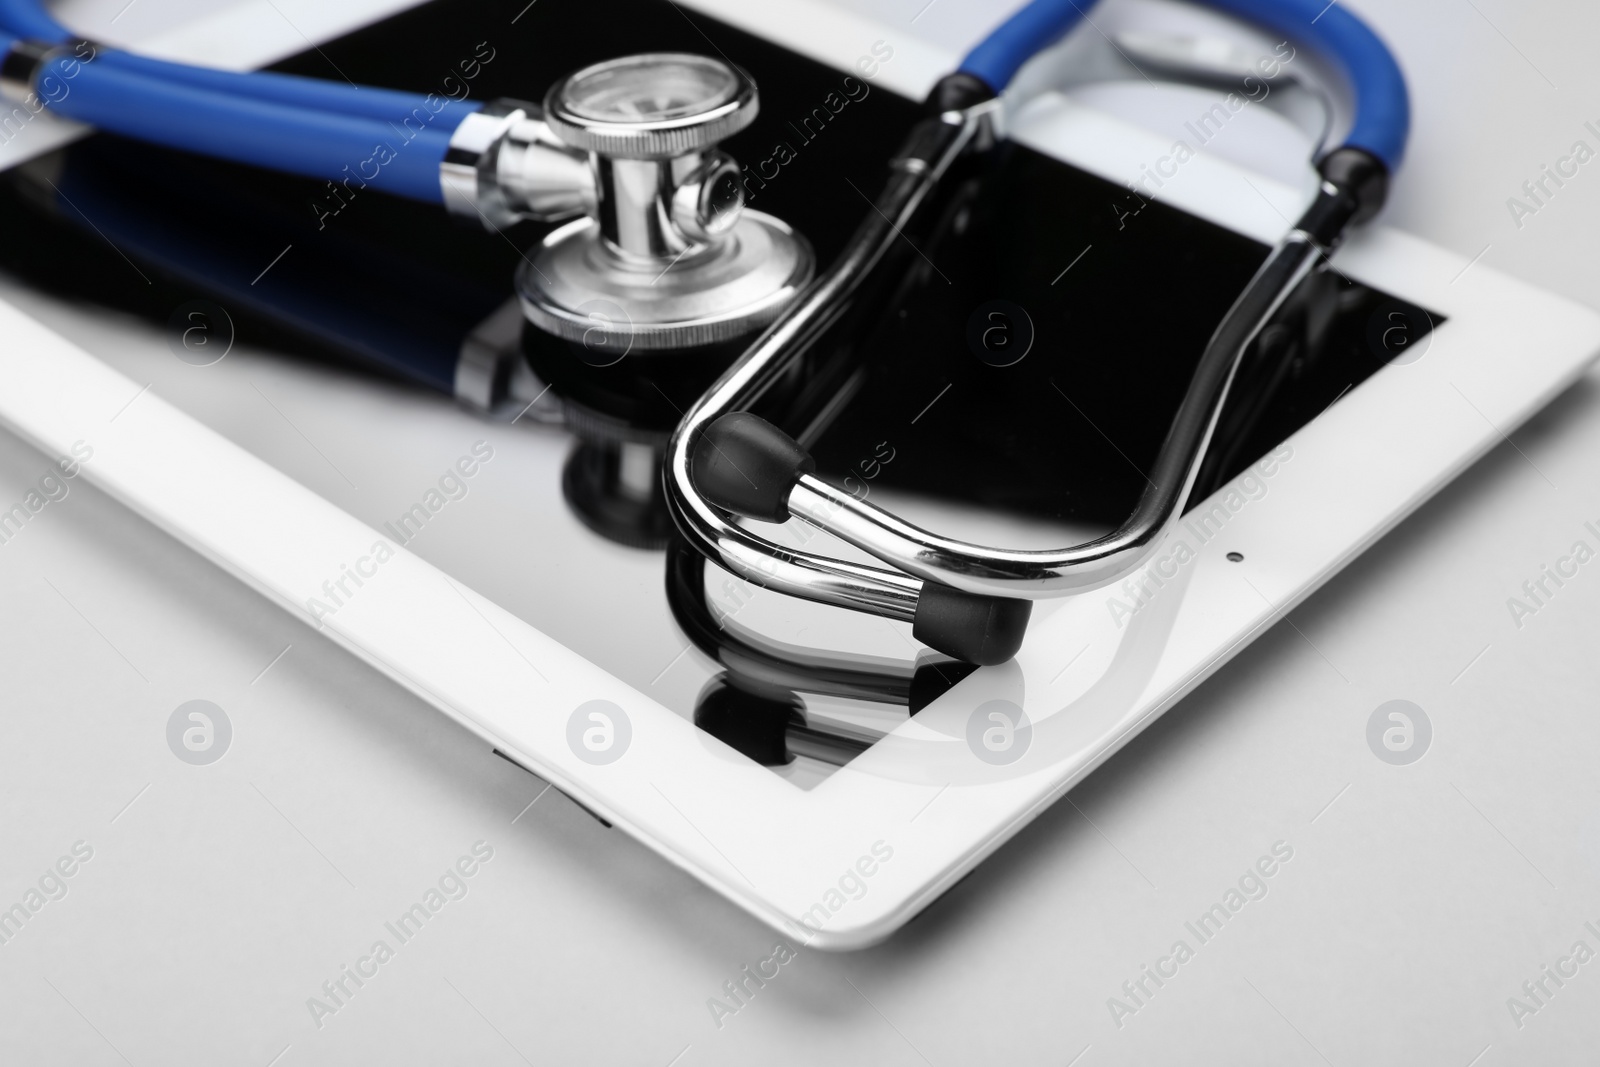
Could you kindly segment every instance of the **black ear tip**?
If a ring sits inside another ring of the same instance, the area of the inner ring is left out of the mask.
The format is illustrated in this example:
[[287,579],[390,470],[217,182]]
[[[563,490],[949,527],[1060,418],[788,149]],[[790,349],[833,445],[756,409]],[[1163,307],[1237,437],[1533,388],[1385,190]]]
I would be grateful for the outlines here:
[[714,506],[745,517],[772,522],[783,522],[788,520],[787,496],[801,474],[816,469],[811,456],[794,440],[768,421],[748,412],[731,412],[716,419],[702,431],[691,456],[691,473],[696,489]]
[[1011,659],[1021,647],[1031,613],[1031,601],[967,593],[937,582],[925,581],[917,605],[913,626],[914,636],[929,647],[966,662],[984,666],[998,665]]

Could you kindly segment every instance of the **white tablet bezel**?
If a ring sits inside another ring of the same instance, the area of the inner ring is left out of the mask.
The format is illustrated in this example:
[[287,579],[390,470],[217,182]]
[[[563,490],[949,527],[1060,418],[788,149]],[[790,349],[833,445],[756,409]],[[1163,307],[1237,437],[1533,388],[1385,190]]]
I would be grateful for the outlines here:
[[[843,950],[873,943],[893,932],[1259,633],[1576,378],[1600,346],[1600,316],[1403,234],[1379,228],[1357,234],[1335,259],[1341,272],[1446,316],[1419,361],[1383,369],[1293,436],[1234,500],[1220,490],[1226,521],[1130,615],[1111,611],[1112,588],[1042,608],[1015,663],[977,672],[814,789],[800,791],[402,548],[373,552],[383,536],[8,305],[0,305],[0,423],[53,455],[93,449],[81,470],[93,482],[752,914],[818,947]],[[1014,137],[1116,181],[1127,181],[1168,142],[1065,98],[1043,96],[1014,114]],[[1167,202],[1262,241],[1274,241],[1301,206],[1297,192],[1202,154],[1162,191]],[[745,14],[722,0],[694,5],[848,70],[886,30],[816,0],[785,0]],[[1021,705],[1031,723],[1021,758],[1004,765],[981,760],[968,740],[974,714],[996,698]],[[594,765],[569,742],[569,717],[593,699],[624,708],[631,737],[620,759]],[[919,45],[885,66],[885,83],[913,94],[956,59]],[[312,618],[324,583],[365,559],[366,582],[335,613]]]

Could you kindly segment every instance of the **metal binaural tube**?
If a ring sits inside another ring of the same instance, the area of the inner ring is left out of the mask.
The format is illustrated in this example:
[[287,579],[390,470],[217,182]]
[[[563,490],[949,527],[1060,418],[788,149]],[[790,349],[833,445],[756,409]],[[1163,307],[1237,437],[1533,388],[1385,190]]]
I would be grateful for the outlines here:
[[1139,566],[1175,522],[1191,494],[1244,352],[1293,289],[1314,267],[1356,211],[1358,198],[1341,185],[1326,181],[1299,224],[1275,246],[1217,328],[1199,362],[1133,514],[1113,533],[1080,545],[1051,550],[1009,550],[960,542],[925,531],[804,472],[787,494],[787,511],[897,567],[892,572],[784,550],[732,524],[702,498],[691,483],[689,457],[698,434],[721,415],[754,402],[771,381],[842,309],[905,220],[944,168],[904,163],[840,262],[731,369],[680,425],[668,458],[669,501],[682,531],[730,569],[785,592],[823,602],[905,619],[906,578],[934,581],[974,595],[1036,600],[1113,584]]
[[1138,567],[1177,518],[1194,485],[1243,353],[1262,327],[1325,251],[1309,234],[1295,228],[1278,243],[1217,328],[1193,376],[1135,510],[1119,528],[1104,537],[1072,547],[1046,550],[1004,550],[958,541],[925,531],[810,474],[802,474],[787,498],[790,512],[910,574],[975,594],[1031,599],[1081,592],[1116,582]]
[[788,366],[848,307],[853,296],[951,164],[993,119],[994,104],[946,114],[919,126],[892,165],[891,179],[836,264],[803,293],[683,417],[669,447],[665,472],[668,501],[680,529],[693,544],[730,571],[766,587],[819,602],[912,622],[922,583],[910,575],[788,549],[736,525],[705,500],[694,486],[690,467],[694,446],[706,427],[724,413],[754,403]]

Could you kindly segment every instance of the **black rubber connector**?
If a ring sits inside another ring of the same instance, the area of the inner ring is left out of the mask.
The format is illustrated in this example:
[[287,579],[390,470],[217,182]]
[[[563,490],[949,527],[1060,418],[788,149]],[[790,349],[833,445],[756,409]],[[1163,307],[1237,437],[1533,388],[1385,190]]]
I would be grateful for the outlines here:
[[1361,224],[1377,214],[1387,198],[1390,181],[1389,169],[1377,157],[1362,149],[1346,146],[1334,150],[1319,161],[1318,170],[1323,178],[1351,197],[1354,202],[1353,212],[1347,223],[1353,225]]
[[971,594],[937,582],[925,581],[918,601],[913,624],[913,637],[935,650],[965,662],[985,666],[1001,664],[1011,659],[1021,646],[1031,613],[1031,601]]
[[745,517],[776,523],[786,522],[790,516],[787,504],[788,494],[802,474],[815,471],[815,461],[796,441],[764,419],[747,412],[731,412],[720,417],[702,432],[691,458],[691,475],[698,491],[717,508]]
[[960,110],[981,104],[993,99],[998,95],[993,88],[976,76],[962,72],[955,72],[942,78],[936,83],[923,104],[924,113],[935,115],[954,110]]

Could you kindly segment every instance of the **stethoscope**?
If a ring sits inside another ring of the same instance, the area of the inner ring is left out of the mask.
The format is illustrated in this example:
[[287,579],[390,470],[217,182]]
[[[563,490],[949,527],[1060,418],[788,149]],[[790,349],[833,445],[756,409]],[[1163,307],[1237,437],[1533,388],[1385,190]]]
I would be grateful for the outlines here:
[[[985,39],[929,94],[924,117],[890,161],[890,178],[842,255],[816,280],[810,245],[780,221],[744,207],[739,167],[716,145],[755,119],[759,97],[749,75],[722,60],[670,52],[594,64],[555,83],[541,106],[517,101],[476,103],[271,74],[238,74],[154,60],[80,41],[30,0],[0,0],[0,93],[17,103],[167,146],[436,203],[494,230],[526,218],[558,223],[517,272],[517,293],[526,320],[581,349],[592,367],[737,344],[761,333],[685,414],[665,447],[665,503],[688,545],[736,575],[789,595],[909,622],[918,641],[959,660],[979,665],[1005,662],[1019,649],[1034,600],[1082,592],[1122,580],[1159,546],[1195,483],[1241,358],[1264,324],[1352,226],[1378,212],[1403,151],[1408,123],[1407,93],[1396,62],[1376,36],[1345,9],[1313,0],[1212,0],[1211,5],[1311,47],[1340,70],[1356,106],[1345,141],[1317,158],[1320,183],[1311,205],[1271,252],[1219,325],[1199,362],[1133,514],[1107,536],[1057,551],[1009,550],[964,543],[919,528],[818,477],[809,454],[784,432],[751,411],[851,309],[902,233],[957,162],[991,148],[1001,135],[1001,95],[1027,60],[1068,33],[1092,3],[1034,0]],[[786,522],[791,516],[843,539],[894,569],[862,565],[780,546],[739,521]]]
[[[1007,550],[966,543],[926,531],[816,476],[810,455],[788,435],[748,410],[845,307],[956,159],[993,141],[1001,92],[1027,58],[1083,17],[1073,0],[1035,0],[970,53],[958,72],[941,80],[930,95],[930,112],[891,161],[891,177],[844,254],[742,357],[680,422],[667,458],[667,491],[680,527],[696,547],[734,573],[790,595],[909,622],[918,641],[958,659],[982,665],[1006,662],[1021,646],[1033,600],[1077,593],[1114,583],[1135,570],[1161,542],[1189,496],[1239,364],[1249,344],[1299,282],[1328,254],[1346,228],[1377,213],[1403,150],[1408,121],[1407,94],[1397,64],[1373,32],[1343,9],[1309,0],[1223,0],[1212,5],[1319,47],[1348,77],[1358,109],[1345,143],[1317,161],[1321,181],[1312,204],[1272,251],[1219,325],[1200,360],[1133,513],[1112,533],[1080,545],[1049,551]],[[895,567],[885,570],[785,548],[735,523],[734,517],[784,523],[793,515]]]

